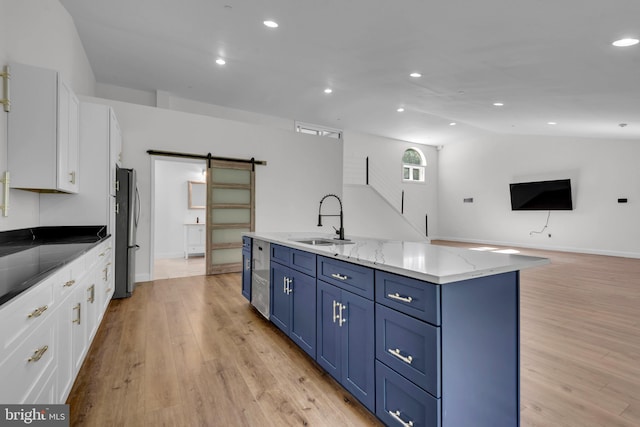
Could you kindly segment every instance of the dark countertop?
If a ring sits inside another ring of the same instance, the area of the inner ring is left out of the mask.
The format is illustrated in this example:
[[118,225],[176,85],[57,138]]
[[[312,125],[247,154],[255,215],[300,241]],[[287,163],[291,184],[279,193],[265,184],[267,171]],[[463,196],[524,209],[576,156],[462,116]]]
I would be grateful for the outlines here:
[[86,226],[76,227],[66,226],[64,227],[37,227],[33,228],[0,232],[0,307],[5,303],[44,279],[66,264],[76,259],[108,237],[105,226]]

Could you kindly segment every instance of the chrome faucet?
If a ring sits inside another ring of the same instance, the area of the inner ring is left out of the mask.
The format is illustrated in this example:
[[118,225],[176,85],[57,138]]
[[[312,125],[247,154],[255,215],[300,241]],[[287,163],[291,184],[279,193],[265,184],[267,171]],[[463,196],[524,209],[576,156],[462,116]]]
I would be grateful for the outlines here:
[[[345,240],[344,234],[343,219],[343,211],[341,199],[337,195],[333,194],[328,194],[323,197],[320,201],[318,217],[318,227],[322,227],[322,216],[340,216],[340,228],[335,230],[338,235],[340,240]],[[323,201],[329,197],[334,197],[338,200],[340,207],[340,214],[321,214],[321,210]]]

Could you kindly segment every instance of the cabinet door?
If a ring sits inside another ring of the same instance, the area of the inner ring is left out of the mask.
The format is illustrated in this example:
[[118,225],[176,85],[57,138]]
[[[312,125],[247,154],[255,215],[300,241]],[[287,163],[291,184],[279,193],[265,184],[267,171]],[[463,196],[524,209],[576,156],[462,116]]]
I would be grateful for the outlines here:
[[251,252],[243,249],[242,254],[243,261],[242,282],[242,294],[247,300],[251,301],[251,277],[252,273],[251,262]]
[[289,279],[289,268],[273,262],[271,264],[271,280],[272,296],[271,294],[270,320],[279,328],[289,336],[290,329],[290,313],[291,299],[289,295],[287,279]]
[[339,381],[341,381],[341,349],[340,330],[336,315],[338,310],[337,305],[340,301],[341,295],[341,290],[334,286],[321,281],[317,281],[317,349],[316,347],[317,356],[316,360],[326,371]]
[[290,294],[291,300],[291,310],[290,337],[306,352],[313,358],[316,359],[316,289],[315,278],[291,269],[290,274],[292,281],[290,286],[292,290]]
[[374,411],[375,397],[375,377],[374,372],[375,368],[374,321],[374,302],[349,292],[343,291],[341,297],[342,311],[341,309],[342,325],[341,329],[342,337],[342,385],[364,404],[369,410]]
[[57,368],[58,384],[57,397],[60,402],[64,402],[70,391],[77,373],[83,361],[82,357],[86,347],[86,343],[85,324],[82,318],[84,305],[81,301],[84,295],[84,289],[78,288],[70,295],[66,299],[57,311],[58,321],[58,364]]
[[82,313],[86,322],[86,326],[87,342],[91,342],[97,330],[99,313],[99,303],[97,299],[98,294],[98,290],[95,270],[91,272],[90,279],[85,289],[84,300],[84,305],[85,313]]
[[78,171],[79,161],[78,157],[79,151],[79,104],[78,100],[68,85],[58,77],[58,143],[58,159],[57,178],[58,188],[64,191],[78,193],[78,183],[79,175]]

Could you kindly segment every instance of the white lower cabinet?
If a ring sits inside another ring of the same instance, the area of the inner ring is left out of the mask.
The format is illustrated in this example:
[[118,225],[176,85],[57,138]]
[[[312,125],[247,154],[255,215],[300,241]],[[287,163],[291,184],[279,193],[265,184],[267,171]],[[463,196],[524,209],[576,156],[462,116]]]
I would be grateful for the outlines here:
[[88,252],[0,308],[0,379],[0,402],[7,404],[65,403],[113,293],[111,237]]

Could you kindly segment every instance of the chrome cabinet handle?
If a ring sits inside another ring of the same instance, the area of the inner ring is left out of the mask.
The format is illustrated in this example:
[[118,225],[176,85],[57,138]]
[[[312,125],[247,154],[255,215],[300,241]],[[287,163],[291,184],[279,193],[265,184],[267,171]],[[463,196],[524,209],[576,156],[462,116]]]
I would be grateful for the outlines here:
[[73,171],[69,173],[70,177],[69,181],[71,184],[75,184],[76,182],[76,173],[77,172]]
[[346,310],[346,306],[340,303],[339,304],[339,327],[342,327],[345,322],[346,324],[346,319],[343,318],[343,310],[347,311]]
[[77,310],[77,318],[72,321],[72,323],[77,323],[79,326],[81,323],[81,305],[79,302],[77,305],[73,307],[73,310]]
[[35,362],[39,361],[46,352],[48,350],[48,346],[46,345],[34,351],[33,356],[29,357],[27,361],[30,362]]
[[403,356],[400,351],[399,349],[388,349],[388,352],[392,354],[392,355],[409,364],[411,364],[413,359],[411,355],[407,356]]
[[288,278],[288,283],[287,288],[288,292],[287,293],[288,295],[292,293],[293,292],[293,288],[290,286],[292,285],[294,281],[293,278]]
[[336,323],[337,318],[338,318],[336,314],[336,308],[338,305],[338,304],[334,299],[333,301],[333,313],[332,317],[333,323]]
[[413,300],[412,296],[406,297],[401,296],[397,293],[393,294],[388,294],[387,297],[392,299],[404,302],[411,303]]
[[403,426],[406,427],[413,427],[414,423],[411,421],[406,422],[400,417],[401,413],[398,410],[394,412],[394,411],[389,410],[388,413],[397,421]]
[[63,287],[69,287],[75,284],[75,280],[70,280],[64,283]]
[[42,313],[48,309],[48,306],[46,305],[39,307],[32,312],[27,315],[28,318],[33,318],[38,317],[43,314]]
[[339,274],[340,273],[335,273],[331,274],[331,277],[344,281],[344,280],[348,280],[349,278],[348,276]]
[[250,259],[246,259],[245,262],[245,270],[249,270],[250,268]]

